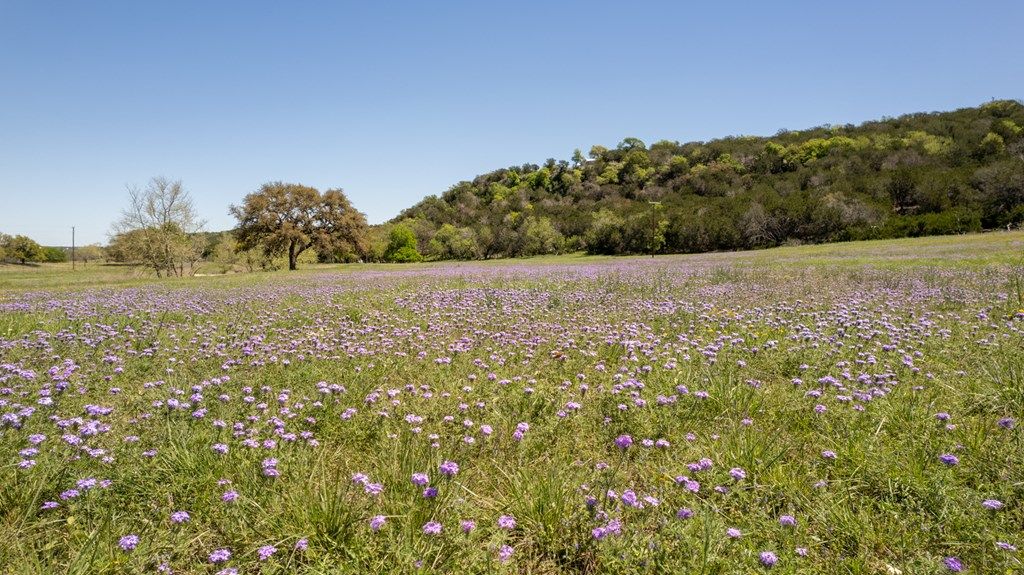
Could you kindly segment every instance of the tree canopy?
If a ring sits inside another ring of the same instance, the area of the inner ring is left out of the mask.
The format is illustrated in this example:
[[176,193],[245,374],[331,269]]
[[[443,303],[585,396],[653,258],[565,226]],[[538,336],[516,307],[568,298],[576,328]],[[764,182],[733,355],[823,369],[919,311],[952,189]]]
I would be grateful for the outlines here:
[[24,235],[6,236],[0,233],[0,253],[2,257],[16,260],[22,264],[29,262],[34,262],[41,261],[45,258],[46,254],[45,250],[36,242],[30,238]]
[[427,258],[511,257],[580,249],[607,254],[689,252],[766,247],[791,242],[818,242],[959,233],[1019,225],[1024,221],[1024,104],[1005,99],[949,112],[919,113],[853,125],[826,125],[799,131],[782,130],[770,137],[743,136],[685,143],[663,140],[649,145],[636,138],[626,138],[612,149],[595,144],[586,158],[578,148],[569,161],[547,160],[543,165],[527,164],[499,169],[458,184],[405,210],[386,226],[402,225],[414,231],[419,252]]
[[306,251],[312,249],[325,255],[341,253],[364,254],[368,251],[366,217],[353,207],[341,189],[332,189],[321,193],[315,188],[298,184],[271,182],[245,197],[240,206],[231,205],[230,212],[238,221],[235,235],[239,250],[261,249],[268,257],[287,254],[289,270],[296,269],[299,256]]
[[383,255],[385,261],[403,263],[409,263],[422,261],[422,257],[417,248],[417,240],[413,231],[407,226],[400,224],[391,229],[389,236],[389,241]]

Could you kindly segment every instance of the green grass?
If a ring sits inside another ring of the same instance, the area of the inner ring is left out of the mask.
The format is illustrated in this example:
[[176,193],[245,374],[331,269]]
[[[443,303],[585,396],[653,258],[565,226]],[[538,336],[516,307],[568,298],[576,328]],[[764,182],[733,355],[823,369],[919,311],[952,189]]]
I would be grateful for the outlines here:
[[[650,259],[679,265],[718,266],[724,269],[743,266],[768,266],[776,268],[783,264],[805,267],[893,267],[918,266],[936,268],[970,268],[1024,264],[1024,231],[977,234],[791,246],[754,251],[656,256],[590,256],[580,253],[553,256],[461,262],[431,262],[416,264],[308,264],[295,272],[284,270],[272,272],[220,274],[219,266],[201,263],[195,270],[200,277],[170,278],[160,280],[160,284],[172,286],[193,285],[215,288],[257,284],[281,278],[291,282],[297,275],[327,271],[333,272],[390,271],[412,272],[435,269],[439,267],[459,269],[473,267],[502,268],[512,265],[613,265],[626,261],[645,261]],[[0,289],[67,289],[112,286],[138,286],[152,284],[156,279],[151,272],[135,266],[101,263],[77,264],[73,272],[70,263],[55,264],[0,264]]]
[[[325,266],[282,272],[156,280],[133,268],[97,265],[72,272],[64,266],[0,266],[0,415],[35,410],[14,425],[0,425],[0,542],[0,573],[149,573],[166,563],[177,573],[214,573],[229,566],[246,573],[944,573],[943,559],[956,555],[972,573],[1022,573],[1021,555],[995,546],[998,541],[1023,546],[1024,504],[1024,304],[1020,297],[1024,232],[795,247],[749,252],[623,258],[567,256],[484,262]],[[65,501],[59,495],[89,477],[112,482]],[[409,478],[426,471],[438,497],[427,500]],[[376,498],[350,479],[357,472],[383,487]],[[233,559],[216,567],[207,559],[215,549],[230,549]],[[459,475],[444,478],[437,468],[446,459],[459,463]],[[23,455],[32,434],[46,434],[36,454]],[[126,553],[117,541],[137,533],[140,546]],[[621,522],[621,531],[596,540],[594,530]],[[192,517],[186,524],[171,524],[170,514],[185,509]],[[277,458],[277,478],[263,475],[266,458]],[[770,571],[758,559],[765,550],[780,558]],[[696,494],[675,481],[679,475],[701,483]],[[444,525],[438,537],[422,533],[428,520]],[[109,415],[88,416],[88,405],[114,408]],[[501,515],[516,517],[514,530],[496,526]],[[625,451],[613,442],[625,433],[636,441]],[[669,447],[642,447],[645,438],[668,440]],[[521,421],[530,425],[521,442],[512,436]],[[278,550],[265,562],[257,551],[268,544]],[[938,458],[956,453],[960,464],[946,467]],[[643,508],[622,503],[626,493],[634,492]],[[186,409],[167,410],[168,399],[192,404]],[[81,432],[91,419],[110,430]],[[228,488],[240,493],[234,504],[220,499]],[[387,521],[376,533],[368,525],[379,514]],[[61,438],[76,435],[92,454]],[[986,498],[1003,502],[1001,510],[984,509]],[[779,525],[782,514],[796,517],[796,527]],[[514,550],[508,563],[498,557],[506,544]],[[462,520],[476,521],[475,531],[462,533]],[[230,446],[225,456],[210,449],[219,442]],[[1019,422],[1013,430],[999,426],[1004,417]],[[710,470],[687,469],[707,457]],[[732,479],[731,468],[743,468],[745,479]]]

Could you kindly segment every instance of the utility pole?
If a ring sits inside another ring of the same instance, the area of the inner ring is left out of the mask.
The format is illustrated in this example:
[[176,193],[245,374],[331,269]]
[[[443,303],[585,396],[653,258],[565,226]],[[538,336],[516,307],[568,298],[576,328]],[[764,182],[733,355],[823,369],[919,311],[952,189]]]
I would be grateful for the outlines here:
[[72,266],[73,272],[75,269],[75,226],[72,226],[72,237],[71,256]]

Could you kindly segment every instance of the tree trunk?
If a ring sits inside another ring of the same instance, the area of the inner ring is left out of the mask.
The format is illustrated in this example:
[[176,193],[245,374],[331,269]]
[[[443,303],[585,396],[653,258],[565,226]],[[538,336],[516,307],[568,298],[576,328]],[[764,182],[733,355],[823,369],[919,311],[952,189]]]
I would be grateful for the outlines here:
[[295,243],[291,242],[289,245],[289,255],[288,253],[289,261],[289,270],[297,270],[296,264],[297,256],[295,248],[296,248]]

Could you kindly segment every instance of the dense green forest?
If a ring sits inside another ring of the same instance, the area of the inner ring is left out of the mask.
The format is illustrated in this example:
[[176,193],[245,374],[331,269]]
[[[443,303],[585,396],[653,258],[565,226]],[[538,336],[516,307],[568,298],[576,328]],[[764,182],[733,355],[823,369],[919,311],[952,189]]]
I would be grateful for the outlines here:
[[604,254],[695,252],[765,247],[783,244],[962,233],[1018,225],[1024,220],[1024,103],[1005,99],[950,112],[919,113],[853,125],[826,125],[799,131],[784,130],[770,137],[735,136],[703,142],[661,141],[648,145],[636,138],[626,138],[613,149],[594,145],[587,154],[576,149],[571,159],[503,168],[457,184],[439,196],[429,196],[390,222],[371,230],[371,259],[412,261],[419,258],[460,259],[529,255],[580,250]]

